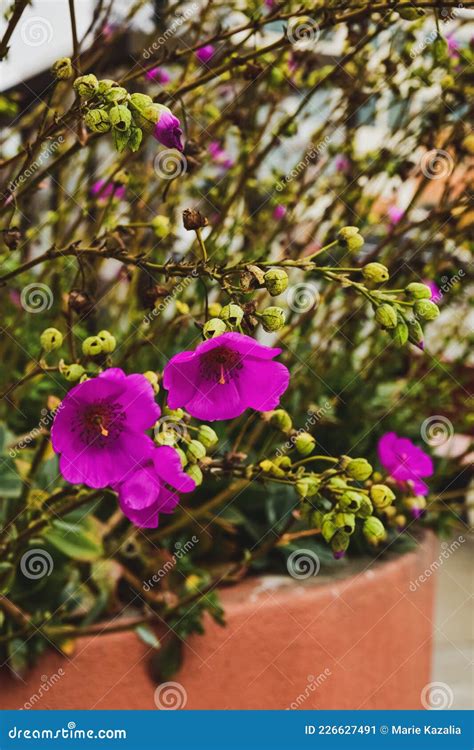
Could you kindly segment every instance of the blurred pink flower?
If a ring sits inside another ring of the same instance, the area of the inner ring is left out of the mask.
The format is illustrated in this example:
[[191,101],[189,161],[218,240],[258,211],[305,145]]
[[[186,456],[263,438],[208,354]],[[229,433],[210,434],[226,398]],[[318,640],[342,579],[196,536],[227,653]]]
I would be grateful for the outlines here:
[[409,481],[416,495],[427,495],[430,490],[422,478],[431,476],[434,471],[433,463],[431,457],[407,438],[397,436],[395,432],[388,432],[381,437],[378,444],[378,452],[380,462],[389,475],[399,484],[403,487]]
[[275,207],[272,215],[275,220],[281,220],[286,214],[287,209],[286,208],[283,204],[279,204],[275,206]]
[[163,85],[167,84],[171,79],[169,74],[164,68],[156,67],[146,72],[146,79],[151,80]]
[[209,62],[215,53],[215,49],[213,45],[208,44],[196,50],[196,56],[200,63],[204,65]]
[[97,198],[99,202],[104,202],[112,197],[118,200],[124,200],[126,193],[126,189],[124,185],[103,179],[100,179],[93,183],[90,191],[92,196]]

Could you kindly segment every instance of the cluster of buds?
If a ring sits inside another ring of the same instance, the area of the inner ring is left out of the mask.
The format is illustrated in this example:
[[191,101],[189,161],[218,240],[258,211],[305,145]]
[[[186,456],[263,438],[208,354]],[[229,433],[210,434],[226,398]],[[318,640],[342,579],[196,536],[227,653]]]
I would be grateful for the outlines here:
[[[372,297],[374,304],[376,321],[383,329],[389,331],[395,344],[401,347],[409,341],[423,350],[423,331],[420,321],[432,321],[439,315],[439,308],[431,299],[431,289],[424,283],[412,282],[404,290],[406,299],[402,301],[403,305],[393,297],[390,292],[373,293]],[[381,264],[368,264],[372,266]]]
[[75,78],[73,88],[82,101],[85,112],[84,121],[88,129],[94,133],[112,132],[116,149],[120,153],[127,147],[133,152],[137,151],[142,141],[143,133],[152,133],[156,140],[168,148],[183,150],[180,122],[166,106],[154,102],[150,96],[140,93],[129,94],[127,90],[111,79],[99,79],[92,73]]
[[[198,428],[189,424],[190,416],[182,409],[172,409],[165,407],[163,411],[163,416],[155,429],[155,442],[161,446],[165,445],[173,447],[177,451],[183,468],[198,486],[203,483],[203,474],[202,469],[209,461],[208,453],[212,453],[218,443],[218,435],[209,425],[201,424]],[[191,430],[197,433],[196,437],[191,437]],[[149,379],[150,373],[144,373]]]
[[108,330],[102,330],[95,336],[86,337],[82,344],[82,350],[84,355],[92,358],[113,353],[116,347],[116,339]]
[[[203,333],[205,338],[211,338],[221,335],[227,331],[236,329],[242,332],[242,324],[245,313],[241,306],[231,303],[222,307],[216,304],[210,306],[209,310],[210,314],[216,313],[216,317],[212,317],[204,324]],[[286,316],[283,309],[275,306],[266,307],[261,313],[254,313],[260,321],[264,330],[269,332],[280,330],[285,324]]]

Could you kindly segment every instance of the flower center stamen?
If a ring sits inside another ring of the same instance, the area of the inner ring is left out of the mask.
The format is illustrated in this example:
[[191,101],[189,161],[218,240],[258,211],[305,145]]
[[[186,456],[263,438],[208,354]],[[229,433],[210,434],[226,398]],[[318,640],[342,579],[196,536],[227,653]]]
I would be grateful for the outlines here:
[[200,359],[200,369],[202,377],[208,380],[214,381],[221,385],[225,385],[238,376],[238,372],[242,369],[242,358],[240,354],[234,350],[223,347],[219,347],[203,354]]

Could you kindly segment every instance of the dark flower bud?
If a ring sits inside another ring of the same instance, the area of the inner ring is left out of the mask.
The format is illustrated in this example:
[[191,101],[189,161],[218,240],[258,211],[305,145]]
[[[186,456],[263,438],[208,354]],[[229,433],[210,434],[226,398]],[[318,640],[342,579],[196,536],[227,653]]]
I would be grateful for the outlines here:
[[344,556],[347,549],[349,545],[350,539],[350,535],[340,528],[336,533],[331,540],[331,546],[333,553],[335,559],[340,559]]
[[11,250],[15,250],[18,246],[22,238],[21,232],[17,227],[13,227],[2,232],[5,245]]
[[207,218],[202,215],[197,209],[185,209],[183,212],[183,224],[186,230],[196,230],[207,226],[208,222]]
[[90,312],[93,306],[93,302],[89,295],[85,292],[77,289],[72,289],[69,293],[68,300],[68,304],[71,310],[72,310],[78,314],[82,314]]

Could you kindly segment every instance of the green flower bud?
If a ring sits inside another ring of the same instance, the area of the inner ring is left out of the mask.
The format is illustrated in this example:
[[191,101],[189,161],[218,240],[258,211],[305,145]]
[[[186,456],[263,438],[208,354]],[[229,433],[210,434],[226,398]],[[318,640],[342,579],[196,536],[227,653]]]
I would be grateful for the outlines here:
[[308,520],[309,525],[317,529],[321,529],[323,523],[324,515],[322,511],[317,510],[312,512]]
[[262,470],[263,472],[267,473],[271,473],[274,465],[272,461],[268,459],[265,459],[259,462],[259,466]]
[[169,234],[170,230],[170,220],[167,216],[161,215],[156,215],[151,222],[151,226],[155,234],[159,238],[164,238]]
[[361,518],[366,518],[372,515],[373,511],[373,507],[371,502],[367,496],[361,494],[361,501],[359,509],[357,512],[357,516]]
[[270,424],[276,427],[285,433],[289,433],[292,428],[292,420],[289,414],[285,410],[281,409],[278,409],[270,412]]
[[271,332],[279,330],[284,326],[286,318],[284,310],[275,306],[270,306],[263,311],[260,316],[263,328],[268,332]]
[[372,501],[375,507],[380,510],[388,506],[392,503],[395,498],[395,495],[391,489],[387,486],[383,484],[374,484],[370,489],[369,493]]
[[62,373],[66,380],[70,382],[77,382],[84,375],[85,371],[84,367],[78,364],[74,364],[67,365],[62,369]]
[[411,298],[416,300],[425,299],[430,299],[431,295],[431,289],[426,285],[421,283],[415,282],[411,282],[405,289],[405,293]]
[[295,441],[295,445],[297,452],[301,455],[306,456],[310,454],[314,449],[316,442],[315,438],[310,434],[306,432],[301,432],[296,436]]
[[176,431],[165,424],[163,425],[163,429],[155,433],[155,441],[158,445],[163,446],[175,447],[179,439],[179,435]]
[[[143,103],[141,99],[138,101],[135,94],[132,94],[130,98],[130,103],[133,109],[133,117],[136,124],[141,128],[147,132],[153,132],[156,124],[164,112],[170,113],[170,111],[166,106],[156,103],[151,100],[147,103]],[[138,95],[141,97],[145,95]]]
[[85,124],[92,132],[103,133],[109,131],[111,126],[109,116],[105,109],[100,109],[96,108],[87,112],[84,119]]
[[310,475],[303,477],[296,482],[296,490],[299,496],[303,498],[311,497],[317,494],[319,490],[321,483],[320,479],[315,475]]
[[352,226],[345,226],[339,230],[337,234],[337,238],[345,242],[349,239],[359,234],[359,230],[358,227]]
[[347,489],[347,485],[345,480],[341,477],[335,476],[329,479],[326,484],[329,490]]
[[192,464],[186,468],[186,474],[192,478],[197,486],[201,485],[203,481],[203,474],[200,468],[197,464]]
[[436,319],[440,313],[438,306],[430,300],[426,299],[415,301],[414,307],[414,311],[416,315],[425,320],[430,321]]
[[106,330],[101,330],[97,335],[100,340],[101,340],[102,344],[102,352],[109,354],[115,350],[116,346],[116,340],[114,336],[110,332]]
[[94,357],[100,355],[103,351],[102,347],[102,343],[101,339],[97,336],[92,336],[85,339],[82,344],[82,350],[84,355]]
[[192,463],[196,463],[201,460],[206,456],[206,448],[200,441],[192,439],[188,445],[186,453],[188,460]]
[[340,528],[336,533],[331,540],[331,547],[335,558],[339,559],[343,557],[349,545],[350,539],[350,535]]
[[128,93],[126,89],[117,85],[115,85],[108,88],[103,94],[107,102],[117,104],[121,104],[125,102],[128,97]]
[[207,450],[215,446],[218,442],[218,436],[214,430],[210,426],[206,425],[201,425],[198,432],[198,440],[204,445]]
[[276,296],[283,293],[287,289],[289,280],[286,272],[282,269],[271,269],[264,274],[264,280],[265,286],[271,296]]
[[149,381],[152,387],[155,394],[159,393],[160,386],[159,388],[158,376],[156,372],[152,371],[147,371],[143,373],[144,377]]
[[383,283],[389,279],[389,272],[386,266],[380,263],[376,262],[372,262],[365,265],[362,269],[362,274],[365,280],[374,283]]
[[409,340],[417,346],[423,350],[424,333],[422,327],[416,319],[408,319],[409,336]]
[[338,506],[343,510],[351,511],[354,512],[359,511],[365,500],[365,495],[354,490],[347,490],[341,497],[338,502]]
[[334,521],[337,528],[344,531],[348,534],[353,534],[355,527],[355,515],[352,513],[343,512],[335,513]]
[[76,78],[73,84],[73,87],[76,92],[81,98],[88,99],[94,96],[98,91],[99,84],[97,79],[94,74],[88,74]]
[[68,56],[57,60],[52,66],[51,71],[55,78],[59,80],[66,80],[72,77],[74,72],[71,60]]
[[365,481],[371,476],[373,469],[369,462],[364,458],[356,458],[350,460],[345,469],[346,474],[353,479],[360,481]]
[[118,85],[114,80],[108,79],[102,79],[98,81],[98,95],[102,95],[106,94],[109,89],[113,87]]
[[419,18],[419,15],[416,9],[412,8],[399,8],[401,9],[397,9],[399,14],[402,19],[407,20],[415,20]]
[[224,321],[218,318],[212,318],[206,322],[203,328],[203,334],[206,339],[213,338],[217,336],[221,335],[226,332],[227,329]]
[[222,307],[220,314],[220,319],[224,321],[228,326],[233,328],[239,326],[241,323],[243,318],[244,312],[241,307],[235,304],[229,304]]
[[285,455],[283,455],[275,458],[274,463],[278,466],[284,469],[288,469],[292,466],[292,462],[290,457]]
[[378,323],[383,327],[387,329],[391,329],[396,327],[398,322],[396,309],[391,305],[387,303],[384,303],[377,307],[375,313],[375,317]]
[[214,303],[210,303],[208,308],[208,312],[211,318],[218,318],[220,315],[222,309],[222,305],[221,304],[217,302],[212,302]]
[[370,544],[376,546],[382,541],[386,538],[386,532],[384,527],[382,523],[379,519],[374,516],[370,516],[370,517],[366,519],[363,525],[363,532],[365,537]]
[[348,226],[344,227],[339,231],[337,236],[340,243],[351,252],[355,252],[361,248],[364,244],[364,239],[359,233],[357,227]]
[[184,409],[179,408],[175,409],[171,409],[166,405],[163,410],[163,414],[168,418],[168,421],[178,423],[182,421],[185,415]]
[[321,526],[321,530],[324,540],[329,543],[336,533],[338,529],[334,521],[334,514],[325,514],[323,517],[323,521]]
[[124,132],[128,130],[131,124],[131,113],[127,106],[121,105],[116,105],[110,108],[109,117],[112,127],[119,131]]
[[184,451],[180,448],[175,448],[175,450],[178,454],[183,468],[188,464],[188,460],[186,455]]
[[46,328],[42,333],[40,337],[40,342],[43,350],[48,353],[61,347],[63,340],[63,336],[61,332],[55,328]]
[[152,98],[148,95],[141,93],[134,93],[130,95],[130,102],[134,109],[140,110],[153,104]]
[[396,327],[392,332],[394,344],[400,348],[404,346],[408,342],[409,330],[407,324],[403,321],[399,321]]
[[449,74],[445,74],[441,79],[440,84],[442,89],[447,90],[454,88],[456,84],[456,80],[455,80],[454,76],[453,76]]

